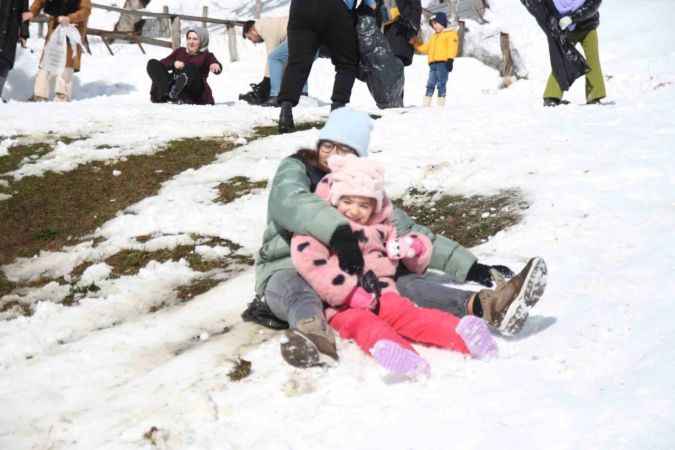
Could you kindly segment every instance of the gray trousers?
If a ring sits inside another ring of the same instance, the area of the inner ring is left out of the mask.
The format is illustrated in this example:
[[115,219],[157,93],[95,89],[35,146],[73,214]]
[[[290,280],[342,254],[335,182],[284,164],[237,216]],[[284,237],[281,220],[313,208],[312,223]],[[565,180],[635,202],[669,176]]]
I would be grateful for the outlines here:
[[[288,322],[291,328],[295,328],[298,321],[309,318],[323,315],[323,303],[321,299],[311,286],[293,269],[277,271],[269,279],[264,293],[265,300],[273,313],[280,319]],[[433,308],[449,312],[459,317],[467,316],[467,302],[475,292],[462,290],[444,285],[452,281],[449,276],[435,273],[427,273],[423,275],[409,274],[402,275],[397,278],[397,287],[400,293],[422,307]]]

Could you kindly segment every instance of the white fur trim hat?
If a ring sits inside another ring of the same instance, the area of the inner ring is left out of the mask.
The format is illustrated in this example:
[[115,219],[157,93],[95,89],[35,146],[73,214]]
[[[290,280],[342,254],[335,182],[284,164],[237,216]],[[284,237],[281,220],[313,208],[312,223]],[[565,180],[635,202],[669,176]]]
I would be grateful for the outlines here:
[[351,195],[372,198],[376,200],[376,205],[375,212],[379,212],[382,208],[384,196],[384,169],[382,165],[375,161],[364,158],[359,158],[353,155],[333,155],[328,160],[328,165],[331,170],[331,175],[332,183],[330,189],[330,200],[331,204],[336,205],[342,196]]

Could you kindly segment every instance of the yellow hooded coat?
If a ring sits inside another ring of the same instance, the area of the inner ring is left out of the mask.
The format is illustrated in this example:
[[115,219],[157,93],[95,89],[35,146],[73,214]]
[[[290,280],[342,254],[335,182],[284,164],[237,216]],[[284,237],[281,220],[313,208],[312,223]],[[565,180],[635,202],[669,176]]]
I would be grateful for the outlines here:
[[427,43],[415,45],[415,49],[420,53],[428,55],[428,63],[430,64],[436,62],[444,62],[457,56],[459,44],[458,32],[453,30],[445,30],[434,33],[428,41]]

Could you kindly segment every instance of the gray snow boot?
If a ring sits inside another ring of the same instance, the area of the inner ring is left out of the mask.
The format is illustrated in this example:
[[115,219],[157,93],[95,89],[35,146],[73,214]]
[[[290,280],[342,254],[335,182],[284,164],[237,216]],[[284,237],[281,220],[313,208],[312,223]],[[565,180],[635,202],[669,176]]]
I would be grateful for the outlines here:
[[487,323],[500,331],[503,335],[514,335],[521,330],[529,314],[529,310],[539,301],[544,292],[546,286],[547,268],[543,259],[536,257],[529,260],[522,271],[507,282],[499,284],[495,290],[486,289],[480,290],[477,297],[483,310],[483,318]]
[[337,362],[338,358],[334,334],[324,319],[320,317],[312,317],[298,322],[295,328],[287,330],[281,344],[281,352],[282,356],[286,362],[295,367],[305,368],[309,367],[326,365],[327,361],[320,356],[325,354]]

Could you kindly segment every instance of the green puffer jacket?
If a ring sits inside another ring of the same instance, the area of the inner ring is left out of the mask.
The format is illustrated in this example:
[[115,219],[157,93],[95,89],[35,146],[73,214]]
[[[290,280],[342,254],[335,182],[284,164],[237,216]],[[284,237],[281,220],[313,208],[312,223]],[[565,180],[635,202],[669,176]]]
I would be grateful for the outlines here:
[[[256,256],[256,294],[262,296],[268,280],[276,271],[294,268],[290,255],[289,245],[292,234],[308,234],[318,239],[327,245],[336,227],[349,223],[339,212],[312,192],[312,184],[305,165],[302,161],[294,157],[287,157],[281,162],[272,182],[268,203],[267,227],[264,234],[262,246]],[[475,256],[456,242],[434,233],[426,227],[417,224],[402,210],[394,209],[394,220],[399,236],[414,231],[429,237],[433,243],[432,259],[429,267],[449,274],[458,282],[464,282],[470,268],[477,260]]]

